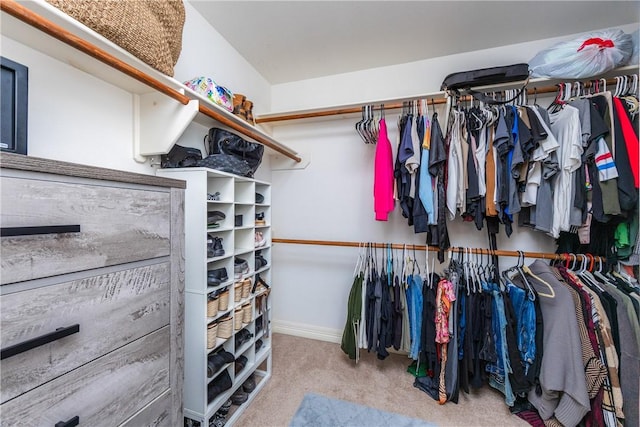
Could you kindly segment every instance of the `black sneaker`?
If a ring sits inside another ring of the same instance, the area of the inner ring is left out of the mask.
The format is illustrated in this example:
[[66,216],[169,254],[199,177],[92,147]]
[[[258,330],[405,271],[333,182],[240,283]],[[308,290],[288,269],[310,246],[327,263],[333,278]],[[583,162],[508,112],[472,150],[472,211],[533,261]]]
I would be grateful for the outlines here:
[[238,348],[240,347],[247,342],[253,337],[253,335],[250,331],[246,329],[242,329],[242,330],[235,334],[234,341],[235,339],[235,347]]
[[211,418],[209,423],[209,427],[223,427],[226,423],[226,416],[217,412],[216,412],[212,418]]
[[232,403],[235,405],[240,405],[248,400],[248,394],[242,390],[238,389],[231,397]]
[[233,354],[223,349],[223,350],[209,356],[207,366],[207,375],[210,379],[222,366],[235,360]]
[[225,251],[222,244],[223,239],[220,237],[215,237],[214,240],[214,244],[213,248],[214,252],[214,256],[223,256],[225,253]]
[[215,286],[220,284],[228,280],[227,272],[225,267],[212,270],[209,270],[207,274],[207,284],[211,286]]
[[255,202],[259,204],[263,203],[264,201],[264,196],[262,194],[258,193],[256,193]]
[[248,361],[248,360],[245,355],[240,355],[235,361],[235,367],[234,365],[236,375],[244,369]]
[[225,253],[224,249],[222,245],[222,237],[215,237],[209,234],[207,236],[207,257],[209,258],[223,256]]
[[258,352],[261,348],[263,345],[263,341],[260,339],[258,339],[255,343],[255,351]]
[[232,403],[231,399],[228,399],[219,409],[217,412],[223,416],[226,416],[228,413],[232,405]]
[[249,376],[247,380],[243,383],[242,388],[244,392],[249,393],[253,392],[255,390],[256,384],[255,379],[253,374]]
[[214,225],[219,225],[218,222],[223,220],[227,217],[226,216],[223,212],[219,211],[210,211],[212,212],[208,212],[207,221],[207,225],[210,227]]

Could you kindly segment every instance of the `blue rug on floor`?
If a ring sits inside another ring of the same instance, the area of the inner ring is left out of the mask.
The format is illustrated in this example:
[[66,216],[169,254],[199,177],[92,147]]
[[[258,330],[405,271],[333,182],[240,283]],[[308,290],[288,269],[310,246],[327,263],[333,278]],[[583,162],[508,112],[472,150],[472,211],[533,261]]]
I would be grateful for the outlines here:
[[372,427],[376,426],[385,427],[436,427],[435,424],[431,424],[418,419],[411,418],[398,414],[382,411],[374,408],[313,394],[305,394],[304,398],[291,421],[288,427]]

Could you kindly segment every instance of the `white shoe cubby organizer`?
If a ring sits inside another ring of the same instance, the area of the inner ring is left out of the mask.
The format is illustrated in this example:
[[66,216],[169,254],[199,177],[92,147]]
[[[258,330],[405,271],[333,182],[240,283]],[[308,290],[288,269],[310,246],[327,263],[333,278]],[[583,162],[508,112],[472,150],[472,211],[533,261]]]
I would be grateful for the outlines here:
[[[207,168],[158,169],[157,175],[186,181],[185,206],[185,316],[184,405],[185,427],[208,427],[216,417],[216,413],[252,374],[256,384],[255,390],[248,394],[247,401],[238,406],[232,405],[225,422],[227,426],[232,425],[264,386],[271,374],[271,349],[270,326],[271,313],[270,290],[255,282],[258,276],[271,287],[271,187],[269,183],[230,174]],[[233,354],[236,361],[241,355],[247,358],[246,366],[236,374],[234,361],[226,364],[210,377],[206,374],[208,358],[223,349]],[[231,387],[214,396],[209,394],[210,385],[218,380],[225,370],[231,379]],[[208,236],[221,238],[224,254],[209,258],[207,248]],[[220,302],[224,292],[228,297],[228,303],[213,314],[207,310],[208,299],[215,294]],[[208,271],[226,268],[228,280],[218,283],[208,283]],[[214,211],[224,212],[225,218],[217,222],[218,226],[208,227],[207,220],[209,213]],[[245,260],[250,268],[234,275],[235,259]],[[236,347],[236,337],[245,328],[252,337]],[[217,339],[208,339],[208,327],[217,323]],[[229,325],[223,326],[222,321],[230,317],[231,331],[229,335],[221,334]],[[256,255],[267,260],[267,265],[256,265]],[[257,213],[264,217],[264,224],[256,225],[255,220]],[[263,236],[259,243],[256,239],[256,232]],[[209,200],[208,195],[216,194],[216,200]],[[257,203],[257,194],[263,196],[261,202]]]

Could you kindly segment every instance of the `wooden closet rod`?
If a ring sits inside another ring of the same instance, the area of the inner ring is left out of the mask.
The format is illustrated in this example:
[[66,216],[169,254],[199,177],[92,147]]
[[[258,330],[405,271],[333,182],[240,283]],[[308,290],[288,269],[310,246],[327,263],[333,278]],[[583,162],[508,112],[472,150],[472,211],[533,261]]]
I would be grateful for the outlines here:
[[[272,243],[296,244],[326,246],[347,247],[359,247],[363,246],[363,242],[334,241],[293,239],[272,238]],[[494,254],[498,256],[515,257],[519,257],[520,253],[516,251],[500,250],[490,251],[489,249],[452,247],[446,250],[450,252],[462,253],[464,252],[476,254]],[[522,253],[523,257],[556,260],[562,260],[573,259],[572,255],[538,252],[523,251]],[[402,249],[438,252],[439,248],[431,246],[408,244],[391,244],[391,249]],[[387,248],[389,244],[381,243],[370,243],[375,248]],[[601,260],[600,256],[593,256],[593,260]]]
[[[387,103],[380,101],[360,104],[360,106],[320,110],[311,112],[291,113],[271,115],[263,117],[258,117],[255,119],[256,123],[261,123],[276,122],[339,115],[359,113],[362,111],[362,107],[366,105],[370,105],[374,106],[374,110],[378,110],[378,105],[384,105],[385,110],[403,109],[403,102],[395,102]],[[405,101],[410,101],[422,99],[428,99],[428,105],[439,104],[444,104],[448,101],[444,96],[446,92],[439,92],[435,94],[418,97],[407,98]],[[535,87],[527,89],[527,94],[531,95],[549,93],[555,93],[557,90],[557,86],[553,86]],[[464,102],[472,100],[472,96],[463,96],[459,99]],[[610,79],[605,82],[609,85],[617,83],[615,79]],[[591,83],[587,82],[584,87],[587,88],[591,87]],[[477,90],[482,92],[482,87]],[[629,70],[632,75],[634,73]],[[489,92],[493,90],[486,90]],[[581,81],[580,79],[575,81]]]
[[[102,49],[86,41],[60,26],[44,18],[13,0],[1,0],[0,5],[0,10],[14,17],[39,30],[125,74],[185,105],[189,103],[191,99],[187,96],[110,54]],[[239,124],[228,118],[222,113],[201,104],[198,110],[203,114],[247,136],[297,162],[301,162],[301,157],[272,142],[258,133],[245,129]]]

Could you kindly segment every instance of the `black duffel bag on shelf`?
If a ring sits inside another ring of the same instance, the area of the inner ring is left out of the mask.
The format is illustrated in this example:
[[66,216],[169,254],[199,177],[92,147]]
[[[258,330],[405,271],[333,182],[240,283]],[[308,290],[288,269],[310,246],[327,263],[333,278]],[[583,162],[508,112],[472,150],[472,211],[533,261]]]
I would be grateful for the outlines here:
[[192,147],[185,147],[175,144],[172,148],[169,153],[161,155],[161,168],[174,168],[191,167],[196,166],[197,163],[202,160],[202,154],[200,150]]
[[264,150],[264,146],[258,143],[250,142],[235,134],[224,129],[212,127],[205,138],[205,146],[208,150],[208,156],[197,163],[197,166],[201,166],[208,167],[246,177],[253,177],[253,175],[261,163]]
[[[453,95],[459,95],[466,92],[471,95],[476,99],[491,104],[504,104],[512,101],[519,97],[526,87],[529,79],[529,66],[525,63],[516,64],[453,73],[446,76],[441,86],[441,90],[446,91]],[[481,86],[496,85],[515,82],[523,81],[523,85],[519,90],[516,96],[511,99],[505,100],[497,100],[474,90],[472,88]]]

